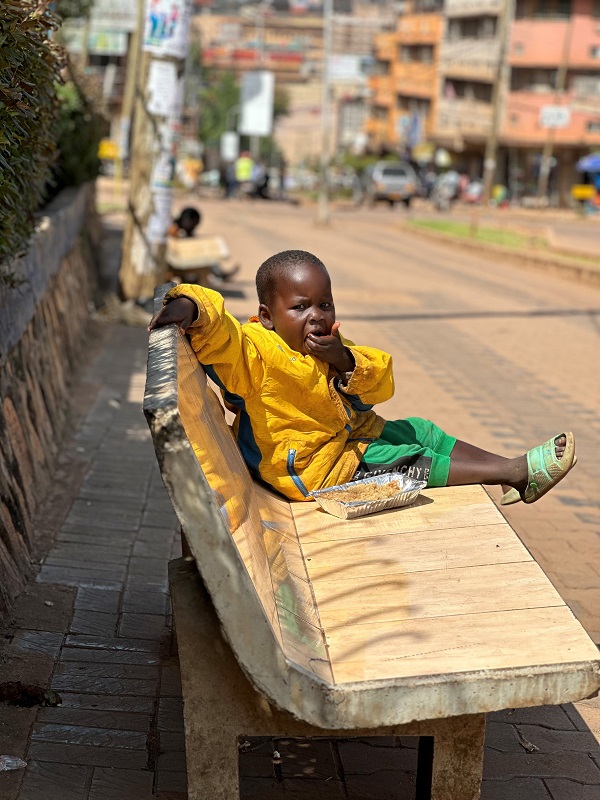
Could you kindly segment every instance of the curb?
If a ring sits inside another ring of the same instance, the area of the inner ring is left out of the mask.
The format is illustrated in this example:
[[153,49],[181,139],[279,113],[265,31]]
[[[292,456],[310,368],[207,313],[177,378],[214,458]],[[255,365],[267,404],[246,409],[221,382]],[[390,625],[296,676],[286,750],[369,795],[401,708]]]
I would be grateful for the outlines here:
[[452,245],[459,249],[472,251],[511,260],[518,266],[545,272],[567,279],[576,280],[585,284],[600,287],[600,268],[589,267],[578,261],[552,258],[552,254],[540,255],[523,251],[519,251],[501,246],[463,239],[440,232],[411,226],[410,223],[397,222],[396,227],[403,231],[428,239]]

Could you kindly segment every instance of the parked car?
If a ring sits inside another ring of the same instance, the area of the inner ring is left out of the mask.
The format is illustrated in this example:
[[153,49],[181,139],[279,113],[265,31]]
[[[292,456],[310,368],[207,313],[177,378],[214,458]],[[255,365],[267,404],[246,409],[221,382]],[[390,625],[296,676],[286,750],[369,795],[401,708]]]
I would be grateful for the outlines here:
[[373,207],[379,201],[388,202],[392,207],[400,200],[408,208],[413,198],[419,194],[419,180],[413,167],[408,162],[379,161],[365,171],[363,183],[366,202]]

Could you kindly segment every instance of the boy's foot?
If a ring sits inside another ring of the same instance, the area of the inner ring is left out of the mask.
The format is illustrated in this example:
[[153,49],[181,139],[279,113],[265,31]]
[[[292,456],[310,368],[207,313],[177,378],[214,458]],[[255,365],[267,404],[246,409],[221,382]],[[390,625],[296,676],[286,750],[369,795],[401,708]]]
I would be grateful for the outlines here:
[[569,432],[557,436],[542,445],[532,449],[524,457],[517,459],[516,470],[522,474],[526,473],[526,477],[521,478],[512,483],[512,489],[505,493],[500,503],[506,505],[514,503],[520,499],[527,503],[535,502],[560,481],[576,463],[574,435]]
[[[513,488],[506,484],[502,484],[502,489],[504,493],[501,499],[501,505],[510,505],[523,501],[520,492],[515,488]],[[564,452],[564,448],[556,447],[557,458],[561,459]],[[577,455],[574,455],[572,467],[576,466],[577,460]]]

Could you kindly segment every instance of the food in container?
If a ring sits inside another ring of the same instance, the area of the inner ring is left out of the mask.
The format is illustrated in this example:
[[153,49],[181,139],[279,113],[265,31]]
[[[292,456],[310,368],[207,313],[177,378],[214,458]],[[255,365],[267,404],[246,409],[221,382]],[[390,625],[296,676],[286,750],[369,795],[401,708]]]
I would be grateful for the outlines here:
[[327,512],[337,517],[345,519],[351,519],[388,509],[401,507],[410,505],[415,502],[422,488],[426,487],[426,481],[419,481],[404,474],[388,473],[312,492],[309,495]]

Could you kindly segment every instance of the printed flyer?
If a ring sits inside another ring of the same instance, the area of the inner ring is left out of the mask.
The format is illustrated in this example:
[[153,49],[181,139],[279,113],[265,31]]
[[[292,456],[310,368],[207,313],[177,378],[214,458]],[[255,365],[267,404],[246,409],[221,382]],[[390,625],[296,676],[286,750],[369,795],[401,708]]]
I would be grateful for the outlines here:
[[143,49],[156,55],[164,57],[170,56],[181,59],[185,58],[187,52],[190,20],[190,0],[147,0],[146,7]]

